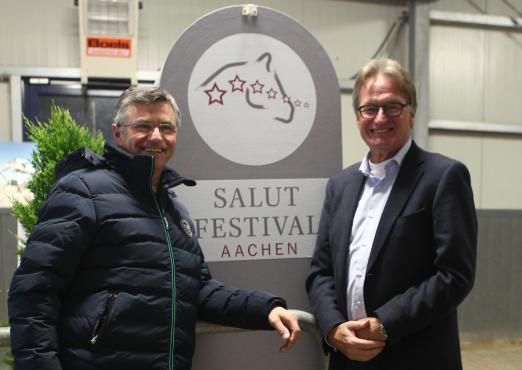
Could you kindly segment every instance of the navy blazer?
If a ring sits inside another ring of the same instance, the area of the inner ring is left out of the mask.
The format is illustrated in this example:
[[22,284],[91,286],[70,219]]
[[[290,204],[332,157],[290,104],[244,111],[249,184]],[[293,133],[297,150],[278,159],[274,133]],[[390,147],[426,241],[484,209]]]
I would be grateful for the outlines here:
[[[369,362],[350,361],[340,352],[332,351],[330,358],[330,369],[428,370],[462,370],[457,319],[457,307],[471,290],[474,280],[477,237],[477,223],[469,172],[462,163],[441,155],[427,152],[413,143],[404,159],[379,222],[369,259],[364,286],[364,298],[367,315],[380,318],[389,337],[384,351]],[[359,170],[359,164],[355,164],[329,179],[318,232],[316,245],[306,286],[320,333],[324,339],[330,328],[347,321],[347,308],[346,297],[348,269],[347,260],[353,219],[366,179]]]

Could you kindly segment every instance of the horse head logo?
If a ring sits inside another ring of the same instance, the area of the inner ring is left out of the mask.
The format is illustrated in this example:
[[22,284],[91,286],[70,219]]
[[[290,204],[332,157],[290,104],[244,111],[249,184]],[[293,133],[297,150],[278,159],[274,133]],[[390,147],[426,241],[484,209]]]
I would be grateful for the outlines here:
[[268,52],[264,52],[259,57],[252,61],[238,61],[229,63],[222,66],[208,76],[203,83],[199,86],[208,96],[208,104],[225,104],[226,94],[242,94],[247,105],[252,109],[261,110],[274,109],[273,119],[287,125],[294,120],[295,105],[287,94],[279,76],[277,72],[272,69],[272,55]]
[[188,85],[188,105],[190,117],[198,133],[213,151],[234,162],[246,165],[265,165],[281,160],[293,152],[304,142],[314,124],[316,109],[316,94],[313,79],[307,67],[297,53],[280,41],[264,35],[256,34],[238,34],[222,39],[214,44],[205,51],[194,66]]

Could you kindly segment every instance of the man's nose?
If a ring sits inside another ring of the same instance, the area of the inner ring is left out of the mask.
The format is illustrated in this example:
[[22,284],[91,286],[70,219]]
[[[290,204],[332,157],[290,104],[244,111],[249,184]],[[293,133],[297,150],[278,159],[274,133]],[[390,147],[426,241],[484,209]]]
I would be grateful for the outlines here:
[[381,106],[377,112],[376,116],[374,117],[374,121],[384,121],[388,119],[388,117],[385,112],[384,109],[385,108]]
[[160,131],[159,126],[154,126],[151,132],[150,133],[149,137],[151,138],[158,139],[162,139],[162,135]]

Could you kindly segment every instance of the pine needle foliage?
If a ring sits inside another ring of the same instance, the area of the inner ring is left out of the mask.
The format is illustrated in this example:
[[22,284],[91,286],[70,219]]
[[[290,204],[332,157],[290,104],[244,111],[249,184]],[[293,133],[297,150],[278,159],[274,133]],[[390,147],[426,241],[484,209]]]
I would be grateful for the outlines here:
[[14,367],[14,360],[12,356],[11,351],[7,349],[0,351],[0,364],[6,365],[5,366],[9,369],[13,369]]
[[35,170],[33,177],[27,182],[27,187],[34,195],[34,199],[26,204],[14,200],[12,207],[12,212],[14,216],[20,223],[28,236],[37,221],[38,211],[46,199],[49,191],[56,180],[54,169],[57,163],[66,156],[80,148],[86,147],[99,154],[103,153],[104,139],[102,133],[93,134],[91,130],[76,123],[67,109],[53,104],[48,122],[32,122],[26,118],[24,118],[28,133],[28,137],[37,145],[31,156],[31,162]]
[[[0,364],[2,364],[9,369],[13,369],[14,365],[14,361],[10,350],[6,347],[0,347]],[[0,327],[8,327],[10,322],[6,321],[0,320]]]

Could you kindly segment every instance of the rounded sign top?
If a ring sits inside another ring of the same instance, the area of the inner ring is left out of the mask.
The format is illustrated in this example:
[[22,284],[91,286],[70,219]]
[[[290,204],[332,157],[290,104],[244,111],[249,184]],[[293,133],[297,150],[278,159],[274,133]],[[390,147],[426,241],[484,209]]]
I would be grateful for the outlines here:
[[330,61],[320,44],[303,26],[284,14],[268,8],[258,7],[258,16],[243,16],[240,5],[217,10],[199,19],[183,33],[173,46],[162,71],[159,85],[172,93],[180,106],[183,124],[174,159],[174,165],[181,173],[201,179],[242,178],[328,177],[341,168],[341,142],[340,92],[337,78]]

